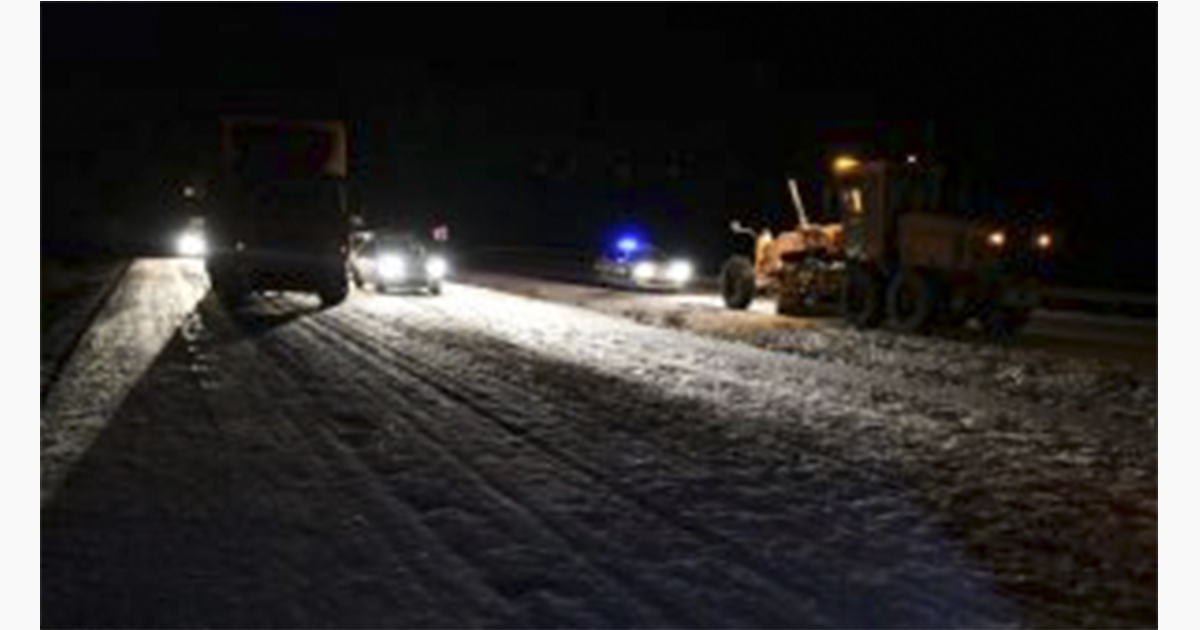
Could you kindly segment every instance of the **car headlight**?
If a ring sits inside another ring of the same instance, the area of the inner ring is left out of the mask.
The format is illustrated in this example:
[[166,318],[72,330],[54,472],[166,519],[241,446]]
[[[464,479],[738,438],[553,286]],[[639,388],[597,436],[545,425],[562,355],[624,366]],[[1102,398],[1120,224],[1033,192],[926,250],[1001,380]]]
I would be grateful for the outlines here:
[[635,264],[632,270],[632,276],[638,280],[650,280],[655,274],[655,265],[651,262],[643,261]]
[[1051,233],[1040,233],[1036,239],[1036,244],[1039,249],[1049,250],[1053,243],[1053,239]]
[[425,266],[427,275],[435,279],[442,279],[448,272],[448,263],[442,256],[431,256],[426,261]]
[[404,278],[407,272],[405,260],[401,256],[395,255],[385,255],[379,257],[376,264],[377,270],[380,277],[385,280],[399,280]]
[[176,248],[179,255],[190,257],[202,257],[206,255],[207,251],[207,243],[204,235],[193,231],[189,231],[182,234],[178,239],[176,244]]
[[689,261],[680,259],[672,261],[667,268],[667,278],[671,281],[678,284],[685,284],[692,278],[694,271],[692,264]]
[[997,230],[990,233],[987,238],[988,244],[996,248],[1002,247],[1005,243],[1005,236],[1004,232],[1000,230]]

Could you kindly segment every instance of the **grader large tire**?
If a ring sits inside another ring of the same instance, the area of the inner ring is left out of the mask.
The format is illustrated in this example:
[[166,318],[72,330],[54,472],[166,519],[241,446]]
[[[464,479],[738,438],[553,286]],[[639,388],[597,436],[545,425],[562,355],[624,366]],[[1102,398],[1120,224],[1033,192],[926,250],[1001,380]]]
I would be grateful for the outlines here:
[[889,327],[908,333],[924,331],[930,324],[936,313],[938,297],[934,280],[929,274],[910,269],[906,269],[895,273],[888,286],[886,303]]
[[755,270],[752,262],[744,256],[733,256],[726,261],[722,267],[719,280],[721,294],[726,306],[731,309],[742,310],[746,309],[754,299],[756,290]]
[[878,325],[883,316],[881,283],[872,272],[862,266],[852,266],[847,272],[842,288],[840,303],[840,311],[845,321],[857,328],[871,328]]

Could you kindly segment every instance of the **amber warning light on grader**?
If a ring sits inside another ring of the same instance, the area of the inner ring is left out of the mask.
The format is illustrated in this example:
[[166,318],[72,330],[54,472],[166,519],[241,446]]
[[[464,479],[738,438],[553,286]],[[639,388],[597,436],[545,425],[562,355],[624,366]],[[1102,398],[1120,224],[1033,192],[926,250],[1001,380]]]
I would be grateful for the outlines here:
[[836,173],[845,173],[856,169],[861,166],[861,163],[856,159],[850,156],[838,156],[833,163],[833,168]]

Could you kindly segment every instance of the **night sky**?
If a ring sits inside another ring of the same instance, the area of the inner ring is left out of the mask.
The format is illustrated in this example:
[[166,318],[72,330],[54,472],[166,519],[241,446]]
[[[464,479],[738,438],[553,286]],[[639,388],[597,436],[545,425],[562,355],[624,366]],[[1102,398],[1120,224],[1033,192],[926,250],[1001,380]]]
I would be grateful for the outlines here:
[[184,183],[212,178],[218,116],[232,112],[344,118],[352,125],[352,181],[358,201],[370,219],[411,224],[444,219],[461,247],[501,244],[593,247],[622,222],[643,225],[663,244],[690,249],[712,267],[740,244],[725,233],[730,217],[784,228],[791,219],[784,177],[797,176],[817,212],[823,167],[836,152],[928,154],[992,182],[1010,198],[1050,217],[1061,236],[1056,282],[1154,291],[1157,281],[1157,8],[1153,5],[980,5],[811,7],[802,4],[438,5],[139,5],[41,5],[42,248],[154,248],[185,212],[178,194]]

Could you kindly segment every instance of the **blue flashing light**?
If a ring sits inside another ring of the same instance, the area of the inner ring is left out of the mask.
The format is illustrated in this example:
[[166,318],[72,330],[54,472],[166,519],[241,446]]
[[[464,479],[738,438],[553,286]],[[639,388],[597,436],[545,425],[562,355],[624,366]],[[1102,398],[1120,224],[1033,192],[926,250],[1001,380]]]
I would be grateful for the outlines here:
[[639,249],[640,245],[639,241],[635,238],[626,236],[619,239],[617,243],[617,249],[626,254],[631,253]]

